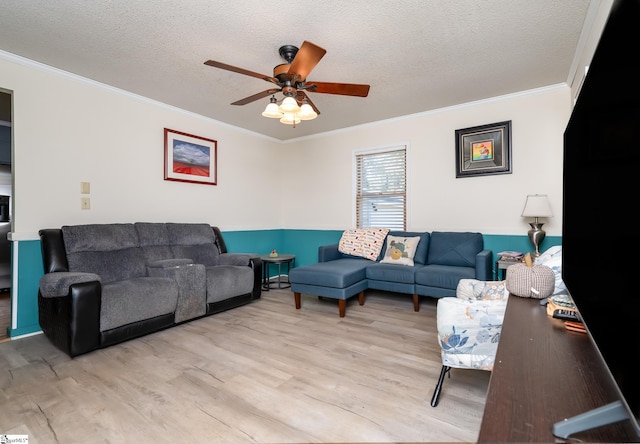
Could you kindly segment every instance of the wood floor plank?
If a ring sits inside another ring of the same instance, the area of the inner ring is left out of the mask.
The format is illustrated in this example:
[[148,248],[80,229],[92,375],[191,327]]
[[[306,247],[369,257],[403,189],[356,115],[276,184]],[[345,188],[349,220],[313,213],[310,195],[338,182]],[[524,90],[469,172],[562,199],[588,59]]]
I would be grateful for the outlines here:
[[31,442],[99,443],[176,442],[205,443],[471,442],[477,439],[489,378],[489,372],[454,369],[444,385],[439,406],[433,409],[429,403],[442,366],[436,336],[436,299],[422,298],[420,312],[414,312],[411,298],[378,291],[366,291],[365,306],[349,299],[345,317],[340,319],[336,302],[302,294],[302,309],[296,310],[290,290],[271,290],[253,303],[71,359],[51,345],[42,334],[0,343],[0,434],[27,430]]
[[8,341],[8,335],[7,330],[10,326],[10,291],[7,289],[0,289],[0,342]]

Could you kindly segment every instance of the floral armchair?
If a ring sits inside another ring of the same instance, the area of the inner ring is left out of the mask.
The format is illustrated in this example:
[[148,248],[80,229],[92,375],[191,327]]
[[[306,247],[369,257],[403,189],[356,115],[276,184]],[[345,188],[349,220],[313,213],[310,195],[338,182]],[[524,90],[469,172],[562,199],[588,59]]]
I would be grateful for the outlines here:
[[431,402],[432,408],[437,406],[445,375],[450,374],[451,367],[492,371],[499,340],[509,292],[506,288],[506,281],[481,281],[473,279],[461,279],[456,290],[456,297],[445,297],[438,300],[437,311],[437,321],[438,341],[440,346],[443,365]]

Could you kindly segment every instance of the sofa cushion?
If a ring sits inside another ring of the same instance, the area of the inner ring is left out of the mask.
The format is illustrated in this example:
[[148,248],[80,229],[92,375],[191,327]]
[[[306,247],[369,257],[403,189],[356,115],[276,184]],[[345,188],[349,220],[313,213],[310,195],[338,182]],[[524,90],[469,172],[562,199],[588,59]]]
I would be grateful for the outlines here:
[[61,229],[65,246],[65,252],[72,253],[90,251],[112,251],[135,247],[139,247],[139,242],[138,237],[133,225],[127,223],[115,224],[92,224],[68,226],[63,226]]
[[249,267],[245,266],[227,265],[220,265],[206,268],[206,303],[216,302],[234,297],[248,294],[253,291],[253,270]]
[[415,271],[415,283],[419,285],[431,287],[451,289],[456,289],[460,279],[475,279],[475,269],[470,267],[450,266],[433,264],[421,267]]
[[144,257],[138,243],[138,237],[133,224],[86,224],[88,225],[66,226],[61,227],[70,272],[85,272],[98,274],[104,283],[144,276],[146,272]]
[[415,274],[417,267],[399,266],[396,264],[389,264],[382,262],[368,265],[366,269],[366,278],[371,280],[395,282],[410,284],[414,284],[415,280]]
[[165,223],[151,223],[139,222],[134,224],[137,233],[139,238],[139,243],[142,248],[147,263],[173,258],[173,253],[171,247],[171,242],[167,228]]
[[174,257],[179,258],[187,258],[191,259],[196,263],[203,264],[207,266],[217,265],[219,252],[217,245],[215,243],[215,235],[211,226],[207,224],[175,223],[166,223]]
[[[413,258],[414,264],[419,264],[423,265],[427,263],[427,257],[429,248],[430,240],[430,233],[426,232],[418,232],[396,231],[391,231],[387,234],[391,236],[406,237],[419,237],[420,239],[418,246]],[[381,254],[381,259],[386,253],[386,243]]]
[[361,258],[355,258],[353,259],[345,258],[327,262],[323,262],[307,265],[303,267],[293,268],[289,273],[289,278],[290,282],[324,287],[343,288],[348,287],[365,279],[367,266],[372,264],[371,262]]
[[[461,267],[475,267],[476,256],[483,248],[483,238],[481,233],[465,232],[432,232],[430,242],[428,254],[428,264],[433,264],[454,266]],[[452,288],[456,287],[457,283]]]
[[177,306],[179,291],[175,280],[163,277],[141,277],[102,285],[100,320],[100,331],[102,332],[132,323],[175,312]]
[[394,236],[389,234],[386,239],[386,244],[385,253],[382,260],[379,262],[399,265],[414,266],[414,256],[419,244],[420,238],[419,236],[411,237],[406,237]]

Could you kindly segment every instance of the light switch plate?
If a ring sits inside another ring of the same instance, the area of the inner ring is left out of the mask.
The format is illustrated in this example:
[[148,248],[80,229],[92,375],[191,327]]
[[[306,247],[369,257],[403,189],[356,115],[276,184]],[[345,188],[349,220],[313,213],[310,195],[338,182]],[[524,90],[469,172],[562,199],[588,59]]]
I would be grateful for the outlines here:
[[80,183],[81,187],[81,194],[90,194],[90,182],[82,182]]

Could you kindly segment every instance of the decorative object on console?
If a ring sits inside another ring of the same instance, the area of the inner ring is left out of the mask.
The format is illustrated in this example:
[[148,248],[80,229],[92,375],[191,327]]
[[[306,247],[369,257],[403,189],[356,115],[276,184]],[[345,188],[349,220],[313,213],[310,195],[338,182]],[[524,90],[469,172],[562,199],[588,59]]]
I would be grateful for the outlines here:
[[555,285],[555,275],[552,269],[543,265],[534,265],[529,254],[525,255],[525,263],[518,263],[511,266],[507,269],[506,286],[509,292],[517,296],[530,298],[541,299],[547,298],[554,293]]
[[553,215],[546,195],[535,194],[527,196],[524,208],[520,217],[532,217],[536,220],[528,225],[532,226],[528,233],[529,238],[535,247],[534,258],[540,257],[539,247],[546,235],[546,232],[542,229],[543,223],[538,221],[540,217],[552,217]]
[[462,129],[455,131],[456,143],[456,178],[486,175],[511,174],[511,120],[497,123]]
[[278,253],[277,253],[276,249],[274,249],[269,253],[269,257],[272,258],[276,258],[278,257]]

